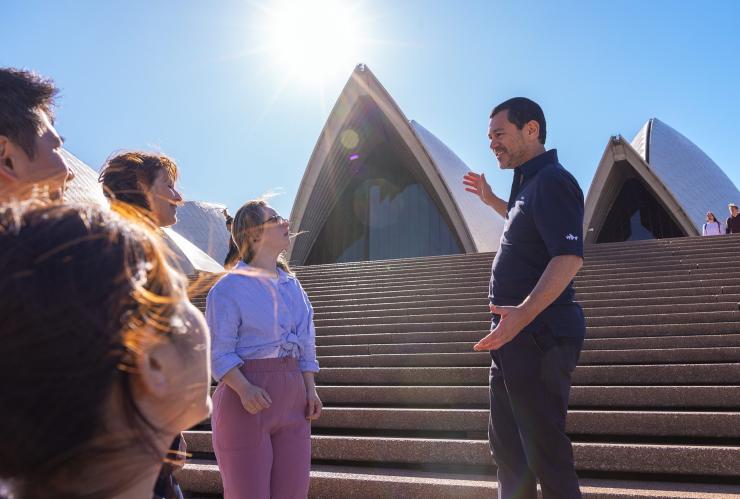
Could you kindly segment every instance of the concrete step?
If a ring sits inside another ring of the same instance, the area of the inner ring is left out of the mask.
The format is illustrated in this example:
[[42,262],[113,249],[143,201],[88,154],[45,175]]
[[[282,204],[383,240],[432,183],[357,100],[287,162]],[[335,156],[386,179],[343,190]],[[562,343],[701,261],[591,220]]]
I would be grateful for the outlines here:
[[483,296],[488,296],[488,284],[475,286],[454,286],[432,287],[416,286],[411,288],[395,289],[354,290],[347,288],[339,291],[335,290],[328,292],[306,292],[314,305],[318,301],[344,299],[364,299],[381,297],[385,299],[399,297],[448,296],[472,295]]
[[[710,315],[729,314],[716,319],[726,318],[731,322],[713,322],[682,324],[668,316],[661,317],[645,316],[638,316],[651,324],[639,324],[640,320],[627,317],[618,317],[613,321],[594,319],[587,319],[587,337],[593,338],[647,336],[735,333],[740,332],[740,325],[735,318],[737,313],[714,313]],[[316,326],[316,336],[357,335],[388,333],[398,334],[419,332],[468,331],[487,331],[491,327],[488,320],[481,320],[474,322],[461,321],[457,322],[430,322],[369,324]],[[594,322],[603,325],[593,325]]]
[[[419,331],[401,332],[392,330],[382,333],[363,332],[359,327],[356,331],[350,331],[343,334],[326,334],[321,330],[317,331],[316,342],[317,346],[346,345],[420,343],[439,343],[469,341],[478,341],[489,332],[488,323],[485,328],[467,331]],[[673,325],[629,326],[611,326],[591,327],[587,328],[586,341],[593,340],[622,340],[627,341],[637,338],[656,338],[681,336],[685,337],[696,336],[703,336],[734,335],[739,333],[737,322],[725,323],[687,325],[683,324]]]
[[[578,366],[573,375],[573,385],[672,385],[715,384],[736,385],[740,384],[740,363],[713,363],[711,364],[667,364],[631,365]],[[387,385],[485,385],[488,381],[489,367],[398,367],[354,368],[334,367],[322,369],[317,376],[318,383],[325,384]]]
[[[570,410],[568,414],[567,427],[568,434],[583,435],[688,437],[740,438],[740,412],[639,411]],[[489,409],[446,409],[325,407],[319,420],[312,423],[313,427],[331,430],[348,429],[487,432],[489,417]]]
[[576,291],[576,301],[583,302],[598,300],[637,299],[660,298],[694,296],[699,297],[729,295],[733,295],[740,294],[740,285],[716,286],[712,285],[702,286],[696,286],[685,287],[667,286],[661,289],[651,289],[641,290],[637,289],[625,290],[613,290],[609,289],[599,290],[584,290]]
[[[463,499],[489,499],[497,494],[497,482],[493,473],[483,475],[354,466],[339,466],[312,464],[309,499],[422,499],[433,497]],[[694,484],[598,479],[580,479],[580,486],[584,499],[625,499],[646,498],[677,499],[736,499],[740,493],[740,487],[729,485]],[[222,494],[221,482],[217,464],[213,461],[199,460],[186,464],[184,472],[177,477],[182,486],[187,490],[202,494]]]
[[[469,298],[432,299],[426,298],[420,300],[396,301],[387,301],[376,303],[367,303],[362,300],[350,300],[339,302],[325,302],[319,306],[314,303],[315,318],[331,318],[387,315],[423,315],[429,313],[447,313],[481,311],[488,311],[489,301],[487,296],[474,295]],[[719,295],[664,297],[628,298],[608,300],[583,300],[579,301],[588,315],[618,315],[620,314],[602,312],[603,309],[611,309],[615,312],[626,310],[633,314],[643,315],[650,312],[663,313],[681,311],[712,311],[721,310],[728,311],[737,310],[740,302],[740,294],[730,295]],[[687,305],[687,307],[676,307],[676,305]]]
[[[584,350],[612,350],[635,349],[731,347],[740,347],[740,334],[721,335],[646,337],[615,339],[610,338],[600,339],[585,338]],[[370,344],[317,346],[317,355],[324,356],[370,355],[385,354],[436,353],[464,353],[472,351],[475,341],[461,342],[433,343]]]
[[[590,471],[701,475],[718,476],[740,476],[740,446],[698,445],[669,445],[634,443],[594,443],[574,442],[573,447],[577,471]],[[493,466],[488,440],[445,439],[312,435],[312,460],[387,463],[448,465]],[[207,431],[188,431],[183,433],[190,453],[212,453],[211,433]]]
[[339,345],[368,344],[383,344],[414,343],[425,342],[436,343],[470,341],[477,341],[488,333],[487,329],[474,331],[448,331],[428,332],[391,333],[352,334],[334,335],[328,336],[316,335],[316,346]]
[[[301,280],[302,286],[308,291],[318,292],[323,290],[338,289],[345,287],[356,287],[360,289],[378,286],[390,287],[405,284],[418,284],[423,283],[430,286],[440,283],[467,283],[472,284],[481,281],[487,282],[490,278],[490,268],[484,268],[446,270],[442,272],[419,274],[409,274],[381,273],[369,276],[348,276],[342,279],[329,279]],[[710,270],[702,268],[684,269],[651,270],[639,271],[633,268],[604,271],[592,271],[588,269],[582,270],[576,277],[574,282],[578,285],[585,285],[602,282],[607,283],[637,283],[646,281],[661,282],[668,280],[682,280],[687,281],[699,279],[724,278],[736,278],[740,273],[740,262],[736,262],[731,266],[725,266]]]
[[[740,347],[722,347],[714,348],[637,349],[623,350],[587,350],[582,353],[578,365],[654,364],[701,363],[740,362]],[[338,367],[426,367],[491,366],[491,358],[488,352],[475,352],[471,351],[458,353],[415,353],[359,355],[319,356],[318,360],[321,368]]]
[[[389,303],[384,307],[380,306],[363,310],[342,309],[334,311],[327,311],[325,306],[319,311],[315,311],[314,320],[363,320],[360,318],[384,317],[382,316],[400,317],[442,315],[452,317],[456,314],[477,313],[489,313],[488,299],[478,299],[462,305],[446,305],[442,303],[432,306],[422,306],[398,308],[395,304]],[[738,302],[714,302],[705,303],[694,303],[679,307],[674,304],[659,305],[650,304],[618,306],[584,307],[584,311],[587,317],[593,317],[627,315],[670,314],[678,312],[686,313],[693,312],[733,312],[739,309]]]
[[[740,410],[740,389],[735,386],[607,386],[575,386],[571,389],[570,400],[570,407],[579,407],[636,409],[640,408],[665,409],[691,408],[733,410]],[[405,407],[474,407],[487,408],[489,403],[489,386],[478,379],[478,386],[469,385],[465,386],[399,386],[381,385],[372,386],[320,385],[318,389],[322,401],[327,405],[368,404]]]
[[[487,290],[490,278],[489,274],[476,276],[448,277],[409,280],[399,279],[376,281],[345,281],[317,286],[303,286],[310,298],[331,295],[341,296],[346,294],[359,295],[376,292],[381,288],[386,291],[412,291],[432,288],[448,290],[477,290],[482,288]],[[660,289],[672,286],[681,287],[698,287],[736,285],[740,280],[740,273],[726,273],[716,278],[707,278],[706,274],[649,277],[636,276],[632,277],[595,278],[586,280],[575,279],[573,288],[578,292],[586,293],[590,291],[621,291],[655,289]]]
[[[457,323],[463,323],[474,324],[478,327],[486,327],[490,322],[491,312],[485,310],[451,313],[428,313],[420,315],[395,315],[391,313],[376,316],[366,315],[359,317],[320,318],[314,319],[316,328],[390,326],[396,326],[401,327],[406,325],[434,323],[439,325]],[[672,324],[687,323],[706,324],[718,322],[727,322],[740,321],[740,313],[736,304],[733,311],[708,311],[680,309],[669,313],[656,313],[641,314],[631,313],[627,308],[622,314],[612,315],[586,315],[586,326],[608,326]],[[612,310],[615,314],[618,310]]]

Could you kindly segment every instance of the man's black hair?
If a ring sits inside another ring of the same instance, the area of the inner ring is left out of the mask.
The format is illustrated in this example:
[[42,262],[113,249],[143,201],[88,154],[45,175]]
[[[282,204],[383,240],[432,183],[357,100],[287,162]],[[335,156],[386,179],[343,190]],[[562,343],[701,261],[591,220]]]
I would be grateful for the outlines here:
[[38,111],[44,111],[48,116],[53,123],[52,109],[55,97],[58,92],[52,82],[32,72],[10,68],[0,68],[0,135],[4,136],[20,146],[31,159],[35,153],[35,142],[36,136],[42,125]]
[[496,106],[491,113],[490,118],[502,111],[507,111],[507,115],[508,121],[516,126],[520,131],[525,124],[531,121],[536,121],[539,125],[539,132],[538,139],[541,144],[545,144],[546,138],[546,122],[542,108],[535,102],[527,98],[521,97],[516,97],[507,100]]

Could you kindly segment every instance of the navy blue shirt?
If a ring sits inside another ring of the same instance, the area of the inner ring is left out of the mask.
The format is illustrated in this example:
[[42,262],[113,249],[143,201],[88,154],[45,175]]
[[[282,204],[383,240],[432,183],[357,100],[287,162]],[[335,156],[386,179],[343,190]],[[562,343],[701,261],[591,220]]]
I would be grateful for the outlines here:
[[[509,209],[499,249],[493,262],[489,293],[491,304],[510,306],[519,305],[532,291],[552,258],[561,255],[572,255],[583,256],[583,229],[584,201],[583,194],[575,178],[559,164],[556,150],[552,149],[518,166],[509,203]],[[585,332],[582,311],[574,301],[574,291],[571,281],[562,294],[535,320],[545,320],[549,322],[554,334],[558,336],[582,336]]]

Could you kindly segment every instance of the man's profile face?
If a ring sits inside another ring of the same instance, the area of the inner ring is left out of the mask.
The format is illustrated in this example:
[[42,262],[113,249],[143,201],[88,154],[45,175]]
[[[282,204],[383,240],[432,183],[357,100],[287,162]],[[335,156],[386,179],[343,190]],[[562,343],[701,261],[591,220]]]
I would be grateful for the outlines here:
[[729,210],[732,217],[733,217],[737,216],[739,212],[738,207],[734,206],[733,206],[729,208]]
[[62,140],[55,129],[46,113],[38,110],[41,126],[35,138],[35,151],[31,159],[21,146],[10,141],[6,141],[2,167],[4,175],[0,175],[0,197],[7,195],[20,198],[29,197],[35,189],[42,191],[48,190],[49,195],[54,199],[60,198],[66,189],[66,183],[75,176],[68,168],[61,154]]
[[495,114],[490,120],[489,125],[488,135],[490,143],[489,147],[497,158],[501,169],[509,169],[516,168],[527,160],[527,145],[525,139],[525,134],[526,126],[521,130],[508,120],[508,111],[504,110]]

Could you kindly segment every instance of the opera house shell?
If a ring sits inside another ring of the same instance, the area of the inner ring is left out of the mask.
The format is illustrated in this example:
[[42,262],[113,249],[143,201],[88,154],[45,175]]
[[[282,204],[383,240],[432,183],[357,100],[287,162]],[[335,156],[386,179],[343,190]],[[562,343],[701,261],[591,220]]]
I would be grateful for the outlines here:
[[469,169],[460,158],[420,124],[408,120],[388,93],[366,66],[361,64],[356,67],[329,116],[309,161],[297,194],[290,217],[292,229],[300,233],[290,248],[290,261],[296,264],[315,264],[493,251],[497,249],[504,222],[502,218],[463,189],[462,178]]
[[740,203],[740,192],[724,172],[699,148],[688,139],[658,119],[652,118],[642,127],[631,143],[627,143],[620,135],[611,138],[599,163],[586,199],[584,223],[585,227],[585,242],[592,243],[700,235],[707,211],[712,211],[720,221],[725,221],[728,202]]

